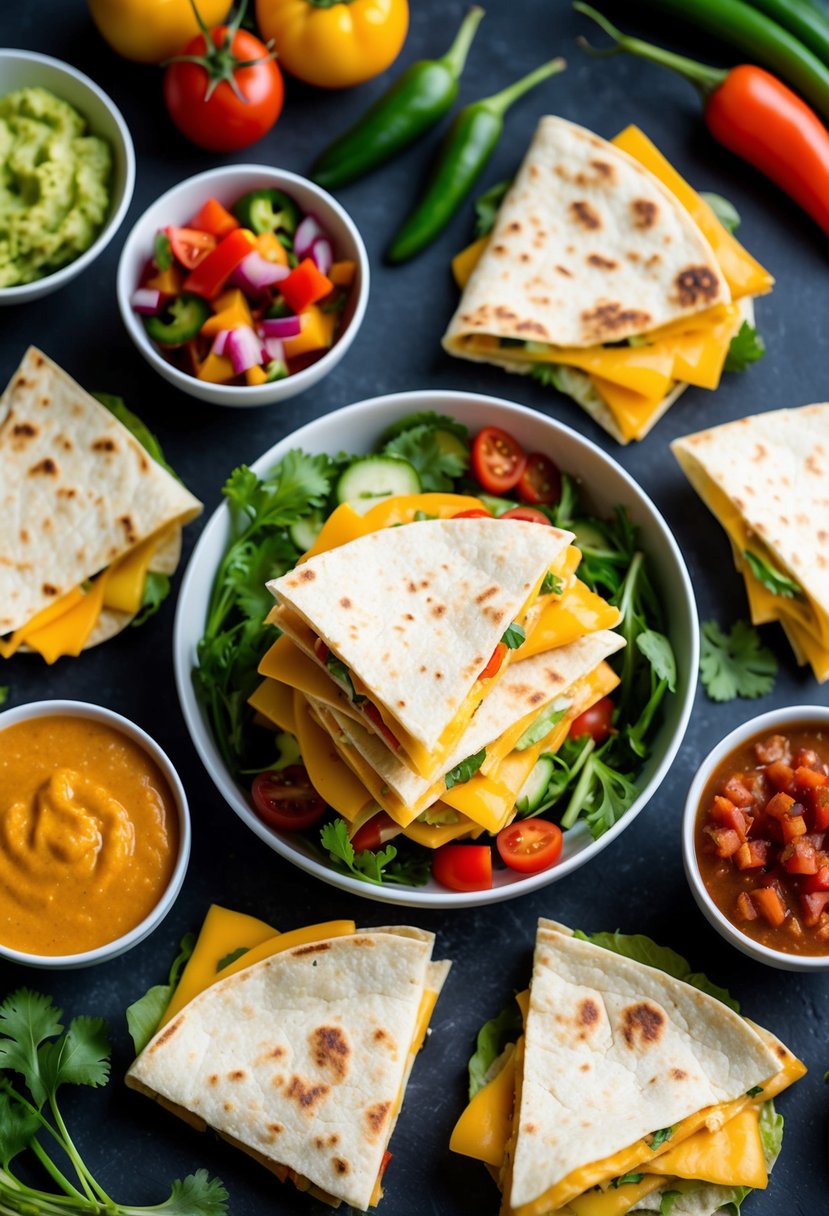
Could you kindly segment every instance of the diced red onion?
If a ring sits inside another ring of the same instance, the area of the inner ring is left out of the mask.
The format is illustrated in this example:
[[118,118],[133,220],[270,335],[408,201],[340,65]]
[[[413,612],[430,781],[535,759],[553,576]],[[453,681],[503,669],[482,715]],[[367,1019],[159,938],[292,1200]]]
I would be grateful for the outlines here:
[[293,241],[294,251],[298,258],[302,258],[309,254],[315,241],[326,236],[324,231],[314,216],[309,214],[301,221],[296,230]]
[[250,326],[240,326],[229,332],[224,348],[224,355],[230,358],[235,374],[240,375],[250,368],[262,364],[262,343]]
[[282,339],[298,336],[301,332],[302,322],[299,316],[294,315],[286,317],[266,318],[259,322],[258,330],[263,337],[270,337]]
[[326,237],[322,237],[315,240],[311,248],[310,255],[321,274],[327,275],[333,263],[333,250],[330,242]]
[[137,288],[133,294],[131,300],[133,310],[142,315],[156,315],[161,311],[162,293],[158,290],[147,288]]
[[219,356],[224,355],[228,337],[232,331],[227,329],[219,331],[214,340],[210,353]]
[[263,363],[270,361],[285,362],[285,357],[283,344],[278,338],[272,337],[265,337],[262,344],[264,356]]
[[287,277],[290,273],[290,269],[286,266],[276,263],[267,261],[258,251],[254,250],[244,258],[231,277],[231,282],[245,291],[253,295],[258,295],[265,289]]

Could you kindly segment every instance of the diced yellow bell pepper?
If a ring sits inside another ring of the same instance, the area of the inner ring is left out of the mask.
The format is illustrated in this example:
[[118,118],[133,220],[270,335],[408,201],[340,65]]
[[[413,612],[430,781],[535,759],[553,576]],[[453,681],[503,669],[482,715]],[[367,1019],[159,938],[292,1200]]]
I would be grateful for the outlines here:
[[290,359],[303,354],[330,347],[332,343],[337,317],[336,313],[325,313],[316,305],[311,305],[300,315],[302,326],[300,334],[295,337],[285,339],[283,344],[286,357]]
[[175,295],[182,291],[183,277],[181,272],[177,266],[171,265],[167,270],[159,272],[146,282],[145,286],[150,289],[157,290],[166,295]]
[[334,285],[343,287],[350,286],[354,279],[356,271],[356,263],[352,260],[335,261],[328,272],[328,277]]
[[265,260],[272,263],[289,266],[287,250],[272,232],[266,232],[259,235],[256,239],[256,249]]
[[205,337],[215,337],[221,330],[230,330],[243,326],[252,327],[253,322],[248,303],[242,291],[238,289],[231,289],[218,297],[214,304],[215,312],[202,326],[200,332]]
[[220,384],[229,382],[236,376],[231,361],[223,356],[219,356],[211,352],[200,365],[197,378],[207,382]]
[[260,385],[267,382],[268,378],[266,373],[261,366],[254,366],[245,370],[245,380],[248,385]]

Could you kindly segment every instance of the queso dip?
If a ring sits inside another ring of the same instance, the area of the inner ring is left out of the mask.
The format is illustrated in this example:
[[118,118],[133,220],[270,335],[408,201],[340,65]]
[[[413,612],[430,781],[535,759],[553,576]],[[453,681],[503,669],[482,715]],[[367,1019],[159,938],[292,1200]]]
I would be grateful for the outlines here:
[[137,743],[109,725],[85,718],[57,715],[20,722],[0,731],[0,944],[36,955],[57,956],[84,952],[112,941],[138,925],[155,907],[171,879],[179,846],[178,815],[172,792],[158,766]]

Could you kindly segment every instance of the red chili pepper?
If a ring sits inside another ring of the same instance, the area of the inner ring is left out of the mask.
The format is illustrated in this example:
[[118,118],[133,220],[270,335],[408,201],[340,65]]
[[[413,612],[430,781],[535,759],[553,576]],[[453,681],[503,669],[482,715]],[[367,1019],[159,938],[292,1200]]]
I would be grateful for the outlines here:
[[[829,234],[829,131],[815,112],[777,77],[756,65],[744,64],[729,70],[719,70],[625,35],[587,4],[577,3],[575,9],[593,18],[615,41],[615,47],[600,54],[626,52],[675,70],[696,86],[703,100],[705,123],[715,139],[777,184]],[[579,43],[592,51],[583,38]]]

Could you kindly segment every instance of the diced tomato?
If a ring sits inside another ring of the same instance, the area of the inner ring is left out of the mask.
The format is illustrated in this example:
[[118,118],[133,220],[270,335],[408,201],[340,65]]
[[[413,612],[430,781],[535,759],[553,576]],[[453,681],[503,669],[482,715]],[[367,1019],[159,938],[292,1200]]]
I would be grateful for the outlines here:
[[500,641],[496,646],[490,659],[479,675],[477,679],[490,679],[500,670],[508,649],[507,645]]
[[312,258],[304,258],[288,276],[280,281],[279,290],[291,310],[297,315],[333,291],[333,284],[317,267]]
[[740,870],[761,868],[767,864],[771,846],[769,842],[761,840],[751,840],[741,844],[734,856],[734,861]]
[[799,839],[787,845],[780,856],[780,861],[785,871],[790,874],[811,875],[816,874],[818,868],[815,847],[807,839]]
[[723,788],[723,795],[729,799],[736,807],[744,807],[751,806],[754,802],[753,795],[743,782],[742,778],[738,775],[734,775],[728,780]]
[[548,517],[542,512],[532,507],[525,506],[509,509],[500,516],[501,519],[509,519],[552,526]]
[[492,517],[491,513],[483,508],[475,508],[455,513],[451,518],[455,519],[468,518],[473,518]]
[[211,234],[217,238],[222,238],[240,226],[238,220],[220,203],[214,198],[209,198],[202,207],[192,222],[192,227]]
[[216,295],[223,287],[231,275],[253,248],[253,238],[246,230],[238,228],[228,234],[198,265],[188,276],[184,284],[184,289],[209,299]]
[[825,771],[824,767],[817,753],[813,749],[801,748],[796,752],[793,763],[795,768],[802,767],[806,767],[814,769],[818,771]]
[[754,890],[751,894],[752,901],[760,914],[765,918],[772,927],[777,927],[783,923],[786,918],[787,912],[783,899],[774,887],[762,887]]
[[613,700],[609,697],[604,697],[575,718],[571,724],[569,734],[571,738],[577,738],[584,735],[590,735],[597,744],[604,742],[613,732],[612,720],[615,707]]
[[820,891],[829,891],[829,860],[822,858],[816,858],[817,862],[816,871],[805,877],[803,885],[803,891],[809,893],[814,893]]
[[193,270],[217,245],[216,237],[205,231],[201,231],[195,228],[176,227],[168,226],[165,231],[169,239],[173,254],[179,263],[189,270]]
[[777,761],[783,761],[789,765],[791,758],[791,750],[788,739],[782,735],[776,734],[761,742],[754,745],[755,753],[760,764],[769,765]]
[[401,833],[401,827],[393,821],[386,812],[381,811],[363,824],[350,839],[355,852],[380,849],[386,843]]
[[516,487],[519,498],[524,502],[531,503],[551,504],[559,501],[561,497],[561,475],[556,465],[546,455],[536,452],[528,455],[526,465]]
[[711,819],[721,826],[731,828],[736,831],[742,840],[746,838],[749,822],[745,814],[735,806],[731,800],[717,794],[713,800]]
[[713,841],[717,855],[724,859],[734,856],[742,846],[743,843],[738,833],[732,829],[709,827],[705,827],[705,831]]
[[489,845],[456,844],[446,844],[435,851],[432,863],[432,874],[436,881],[449,889],[457,891],[474,891],[492,888],[492,857]]
[[815,831],[829,831],[829,787],[825,786],[812,791],[811,803],[812,817],[812,825]]
[[383,1157],[380,1168],[378,1172],[377,1182],[381,1182],[389,1163],[392,1159],[392,1155],[390,1151],[385,1151]]
[[551,867],[559,859],[562,850],[563,836],[561,829],[555,824],[543,819],[532,818],[513,822],[497,834],[496,843],[500,856],[508,867],[522,873],[536,873]]
[[768,802],[765,808],[766,813],[776,818],[783,819],[789,817],[795,804],[794,798],[787,794],[782,792],[777,792]]
[[362,711],[365,715],[372,723],[385,740],[392,750],[397,751],[401,750],[399,741],[384,721],[378,708],[370,701],[367,700],[361,704]]
[[778,844],[783,844],[783,835],[781,825],[781,820],[769,815],[764,811],[757,811],[751,820],[747,835],[754,838],[766,839]]
[[794,785],[798,794],[802,795],[823,787],[829,784],[829,778],[823,772],[801,765],[794,770]]
[[788,794],[794,793],[794,771],[790,765],[781,761],[776,761],[766,768],[766,775],[776,789],[784,791]]
[[801,895],[801,905],[803,912],[803,922],[808,927],[814,927],[820,922],[822,915],[829,907],[829,890]]
[[750,895],[746,892],[741,892],[738,896],[736,903],[736,908],[738,916],[745,920],[756,920],[758,914]]
[[474,475],[484,490],[491,494],[501,495],[513,489],[523,475],[527,459],[522,447],[511,435],[497,427],[486,427],[476,436],[471,449],[471,462]]
[[797,814],[793,814],[782,819],[781,824],[784,842],[788,843],[807,833],[807,827],[803,815]]

